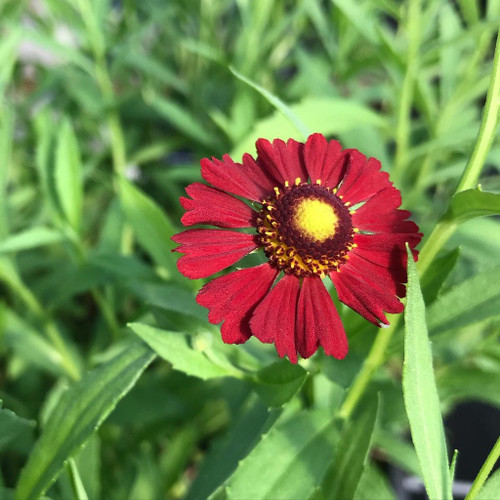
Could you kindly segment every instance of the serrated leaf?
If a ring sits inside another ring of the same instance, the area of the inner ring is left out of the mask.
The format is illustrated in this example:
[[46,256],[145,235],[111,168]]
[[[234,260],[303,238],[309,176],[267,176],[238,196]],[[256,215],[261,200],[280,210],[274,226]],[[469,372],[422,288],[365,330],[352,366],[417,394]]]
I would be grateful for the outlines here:
[[207,379],[228,376],[240,376],[241,374],[236,368],[231,366],[229,363],[225,366],[218,364],[208,357],[204,351],[208,352],[207,346],[203,345],[197,346],[200,348],[194,348],[190,345],[188,336],[180,332],[169,331],[156,328],[144,324],[136,323],[132,323],[127,325],[162,358],[171,363],[174,368],[185,373],[205,380]]
[[491,215],[496,215],[500,214],[500,194],[488,192],[484,192],[479,189],[469,189],[459,192],[453,196],[448,210],[444,217],[444,219],[459,223],[464,222],[473,218]]
[[83,182],[80,152],[77,140],[71,124],[69,120],[64,120],[58,135],[57,143],[55,167],[54,171],[56,192],[64,217],[74,230],[78,232],[80,228],[83,202]]
[[500,313],[500,267],[495,267],[466,280],[452,288],[436,300],[428,310],[428,327],[432,334],[455,328],[459,328],[482,321],[491,317],[498,317]]
[[16,491],[16,500],[35,499],[44,493],[59,472],[63,465],[100,425],[113,409],[117,403],[132,387],[138,378],[155,356],[143,343],[128,343],[118,354],[101,366],[88,373],[64,393],[51,414],[38,442],[34,446],[27,463],[19,478]]
[[405,309],[405,335],[403,377],[403,394],[413,442],[418,456],[427,493],[430,498],[452,499],[449,477],[448,462],[443,423],[441,415],[439,399],[434,376],[432,358],[425,317],[425,306],[421,292],[415,264],[408,248],[408,272],[407,303]]
[[313,412],[303,411],[283,422],[278,421],[253,449],[247,457],[240,462],[235,472],[227,481],[225,490],[228,499],[243,499],[254,500],[277,498],[309,498],[321,481],[326,469],[333,458],[334,446],[338,433],[332,416],[325,412]]
[[10,443],[18,438],[21,434],[32,432],[35,425],[34,422],[18,416],[13,411],[2,408],[2,402],[0,399],[0,451],[6,448]]
[[286,360],[280,360],[272,364],[263,368],[255,374],[254,385],[256,391],[262,399],[264,403],[271,407],[276,407],[281,406],[291,399],[303,385],[307,377],[307,372],[300,366],[296,364],[292,364]]
[[0,243],[0,253],[9,253],[27,250],[54,243],[59,242],[65,239],[65,236],[59,231],[43,227],[34,227],[10,236]]
[[378,404],[377,400],[364,410],[362,415],[344,428],[341,434],[340,439],[335,451],[335,459],[325,476],[321,488],[323,494],[326,498],[346,500],[353,499],[366,465],[378,414]]
[[140,245],[152,256],[156,263],[171,272],[174,277],[178,275],[175,265],[175,260],[171,252],[175,245],[170,238],[177,232],[169,220],[166,215],[152,199],[124,178],[120,179],[120,196],[122,209],[129,223],[131,224]]

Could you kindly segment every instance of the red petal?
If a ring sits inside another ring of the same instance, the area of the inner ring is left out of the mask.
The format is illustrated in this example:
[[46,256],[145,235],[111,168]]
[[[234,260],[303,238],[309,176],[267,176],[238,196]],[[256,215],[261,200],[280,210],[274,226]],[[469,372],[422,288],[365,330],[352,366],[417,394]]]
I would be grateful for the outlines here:
[[302,155],[304,145],[290,138],[286,144],[281,139],[275,139],[272,144],[268,141],[264,139],[258,139],[256,145],[258,155],[257,162],[282,184],[287,180],[292,185],[298,177],[305,182],[308,176],[303,162]]
[[174,250],[186,254],[177,261],[178,270],[184,275],[192,279],[207,277],[235,263],[257,247],[253,235],[222,230],[204,229],[190,229],[176,235],[171,239],[181,245]]
[[250,317],[256,306],[268,292],[278,274],[276,270],[266,263],[255,267],[239,270],[213,280],[204,286],[198,294],[196,299],[199,304],[209,309],[208,319],[213,325],[224,321],[221,330],[222,338],[225,343],[244,343],[251,335],[249,324]]
[[353,241],[359,247],[370,251],[374,251],[394,253],[401,253],[406,254],[405,243],[408,242],[410,248],[414,248],[419,242],[422,236],[422,233],[382,233],[378,234],[355,234]]
[[271,179],[255,161],[250,161],[249,155],[246,155],[242,164],[234,162],[229,155],[223,155],[223,162],[214,158],[210,160],[206,158],[200,161],[202,177],[209,183],[222,190],[251,200],[260,202],[267,197],[277,183]]
[[184,197],[180,198],[181,205],[188,211],[181,217],[181,222],[186,226],[197,224],[207,224],[227,228],[234,228],[251,227],[255,211],[250,207],[241,201],[217,189],[205,185],[201,183],[193,183],[186,188],[186,192],[192,199]]
[[341,272],[345,270],[351,270],[356,274],[364,276],[365,281],[369,282],[392,294],[396,295],[400,297],[404,297],[406,293],[406,289],[403,283],[406,282],[406,272],[404,268],[394,271],[388,268],[372,262],[355,253],[351,252],[349,260],[342,265]]
[[348,164],[343,183],[340,187],[337,194],[343,197],[345,202],[356,204],[369,198],[381,190],[391,186],[388,173],[380,171],[381,165],[377,159],[373,158],[368,159],[357,150],[350,150],[349,155]]
[[319,278],[304,278],[299,296],[297,312],[296,342],[298,351],[303,358],[310,357],[317,349],[319,342],[327,355],[331,355],[338,359],[342,359],[347,355],[348,345],[345,331],[337,311],[329,294]]
[[343,168],[344,163],[341,159],[341,146],[339,142],[334,140],[328,141],[322,134],[312,134],[308,139],[304,147],[304,161],[309,177],[314,184],[319,179],[330,187],[336,187],[340,181],[343,172]]
[[399,313],[403,311],[403,305],[395,296],[377,289],[370,284],[363,281],[362,277],[355,274],[347,269],[341,267],[339,272],[333,272],[329,274],[337,291],[340,301],[344,303],[349,307],[355,310],[369,321],[379,326],[379,323],[389,324],[384,312]]
[[296,276],[290,275],[285,275],[274,287],[256,308],[250,321],[250,327],[254,336],[265,343],[275,343],[277,351],[280,357],[288,356],[289,360],[293,363],[297,363],[297,355],[295,343],[295,331],[297,304],[299,289],[299,280]]

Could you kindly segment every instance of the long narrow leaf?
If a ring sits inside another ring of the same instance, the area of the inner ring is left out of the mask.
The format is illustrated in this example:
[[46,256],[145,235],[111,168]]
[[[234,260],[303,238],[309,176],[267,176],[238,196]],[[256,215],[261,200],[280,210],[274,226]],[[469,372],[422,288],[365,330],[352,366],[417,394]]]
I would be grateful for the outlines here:
[[36,499],[43,494],[57,475],[64,463],[89,437],[99,426],[114,408],[118,402],[132,387],[140,375],[154,357],[152,351],[142,343],[133,343],[128,345],[117,355],[105,364],[87,374],[84,378],[65,392],[51,415],[39,440],[33,449],[27,464],[20,476],[16,492],[16,500]]
[[431,499],[451,499],[451,492],[446,445],[438,395],[433,370],[431,347],[430,347],[425,317],[425,306],[420,288],[418,276],[411,252],[408,249],[408,280],[407,303],[405,310],[405,339],[403,377],[403,389],[405,405],[410,427],[412,438],[419,460],[427,493]]

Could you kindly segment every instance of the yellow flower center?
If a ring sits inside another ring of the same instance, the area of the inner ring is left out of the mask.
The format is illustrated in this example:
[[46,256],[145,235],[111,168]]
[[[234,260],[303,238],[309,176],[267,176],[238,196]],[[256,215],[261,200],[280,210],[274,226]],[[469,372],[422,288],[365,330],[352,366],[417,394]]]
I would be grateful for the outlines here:
[[307,198],[300,201],[296,208],[294,216],[294,221],[298,229],[311,239],[321,242],[335,235],[339,220],[331,204],[321,200]]
[[286,182],[284,186],[274,188],[274,195],[262,200],[262,209],[255,219],[259,243],[262,247],[272,266],[289,274],[293,274],[299,277],[310,276],[324,277],[328,273],[338,269],[349,257],[349,252],[356,246],[353,240],[355,229],[352,225],[351,213],[340,197],[336,197],[336,189],[327,188],[318,184],[309,184],[298,179],[293,186]]

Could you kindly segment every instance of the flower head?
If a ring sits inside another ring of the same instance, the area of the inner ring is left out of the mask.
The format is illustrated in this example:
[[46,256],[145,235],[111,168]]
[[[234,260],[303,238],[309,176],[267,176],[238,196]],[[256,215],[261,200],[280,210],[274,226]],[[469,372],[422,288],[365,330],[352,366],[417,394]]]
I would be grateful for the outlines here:
[[[320,134],[312,134],[305,144],[291,139],[286,143],[278,139],[272,142],[262,139],[257,140],[257,160],[245,153],[241,163],[236,163],[226,154],[220,161],[214,158],[201,160],[201,175],[210,185],[195,182],[186,188],[187,196],[180,200],[186,211],[181,220],[185,226],[203,224],[225,229],[188,229],[172,238],[180,245],[176,250],[184,254],[178,261],[178,271],[190,278],[205,278],[234,264],[254,250],[261,249],[268,261],[255,267],[237,270],[216,278],[204,286],[197,295],[197,303],[209,309],[208,320],[215,325],[222,322],[221,333],[225,343],[244,343],[252,334],[264,343],[275,343],[278,354],[296,362],[297,354],[306,359],[322,346],[326,354],[341,359],[347,354],[348,346],[344,329],[335,306],[321,278],[330,277],[341,301],[378,326],[388,323],[385,313],[401,313],[404,307],[398,298],[405,296],[406,266],[405,241],[413,250],[421,238],[417,225],[407,219],[410,213],[399,209],[401,196],[375,158],[367,158],[355,149],[343,150],[337,141],[328,141]],[[252,232],[237,232],[236,228],[252,228]]]

